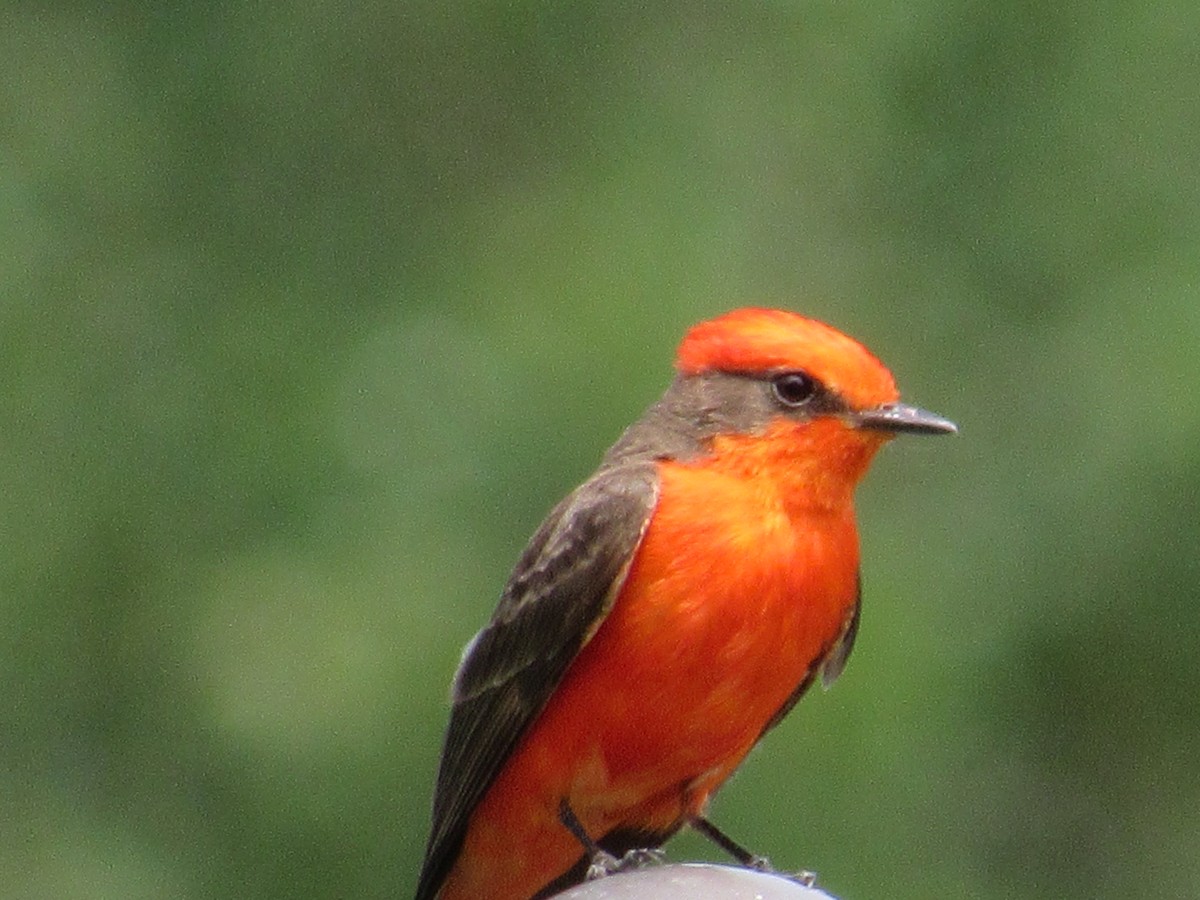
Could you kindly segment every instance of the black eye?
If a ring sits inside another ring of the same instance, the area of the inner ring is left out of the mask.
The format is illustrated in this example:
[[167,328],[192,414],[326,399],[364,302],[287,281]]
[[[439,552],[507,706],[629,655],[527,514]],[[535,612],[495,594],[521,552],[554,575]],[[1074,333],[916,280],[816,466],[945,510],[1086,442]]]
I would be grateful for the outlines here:
[[802,372],[787,372],[774,377],[771,382],[774,395],[783,405],[791,407],[798,407],[810,400],[816,393],[819,386],[815,379]]

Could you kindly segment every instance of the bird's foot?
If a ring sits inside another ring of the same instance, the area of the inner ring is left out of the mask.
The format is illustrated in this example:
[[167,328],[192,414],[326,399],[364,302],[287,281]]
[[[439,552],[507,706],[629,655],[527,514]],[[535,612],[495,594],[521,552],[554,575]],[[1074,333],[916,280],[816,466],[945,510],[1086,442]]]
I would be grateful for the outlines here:
[[744,863],[747,867],[764,873],[777,875],[805,887],[814,887],[816,880],[816,873],[808,870],[802,870],[795,872],[783,872],[776,870],[766,856],[753,855]]
[[585,878],[590,881],[620,872],[631,871],[663,863],[666,853],[657,849],[645,848],[628,850],[620,859],[604,851],[593,854]]

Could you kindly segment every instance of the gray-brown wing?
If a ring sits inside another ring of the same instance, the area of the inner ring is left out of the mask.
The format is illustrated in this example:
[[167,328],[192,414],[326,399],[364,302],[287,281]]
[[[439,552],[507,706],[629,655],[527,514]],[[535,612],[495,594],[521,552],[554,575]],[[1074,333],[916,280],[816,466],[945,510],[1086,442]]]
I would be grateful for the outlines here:
[[651,516],[659,492],[653,463],[632,463],[602,469],[561,502],[540,526],[516,565],[489,624],[469,644],[453,684],[453,705],[434,795],[432,828],[415,900],[434,898],[461,849],[470,815],[496,777],[523,733],[538,715],[571,662],[608,613]]

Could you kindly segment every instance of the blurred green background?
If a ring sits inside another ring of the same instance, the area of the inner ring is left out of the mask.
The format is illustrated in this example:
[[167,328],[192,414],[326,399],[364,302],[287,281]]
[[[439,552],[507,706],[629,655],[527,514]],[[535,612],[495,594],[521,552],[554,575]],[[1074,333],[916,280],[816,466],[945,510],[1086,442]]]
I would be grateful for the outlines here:
[[[487,617],[510,567],[539,518],[667,383],[672,349],[688,324],[747,301],[789,307],[827,320],[862,339],[895,370],[908,398],[960,422],[958,440],[900,441],[881,456],[860,495],[866,607],[856,655],[834,691],[808,697],[718,797],[713,818],[780,866],[816,868],[827,890],[851,898],[1200,897],[1199,424],[1196,361],[1200,332],[1200,6],[1189,2],[838,2],[696,3],[370,2],[353,5],[283,0],[272,4],[6,3],[0,39],[0,896],[16,898],[379,898],[408,896],[419,864],[450,679],[461,645]],[[696,838],[679,839],[674,858],[720,858]]]

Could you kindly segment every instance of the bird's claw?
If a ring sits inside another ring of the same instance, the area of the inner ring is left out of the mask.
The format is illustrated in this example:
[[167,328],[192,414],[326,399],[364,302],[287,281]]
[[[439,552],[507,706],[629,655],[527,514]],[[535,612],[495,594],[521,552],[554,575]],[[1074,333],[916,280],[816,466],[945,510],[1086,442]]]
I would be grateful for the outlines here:
[[592,856],[585,878],[590,881],[620,872],[637,870],[652,865],[662,864],[666,854],[660,849],[640,848],[627,851],[620,859],[604,851],[598,852]]
[[664,863],[666,855],[663,850],[655,848],[635,848],[626,852],[621,859],[619,864],[622,870],[630,870],[643,868]]
[[598,851],[591,858],[585,877],[589,881],[604,877],[620,869],[620,860],[605,851]]
[[793,873],[788,873],[787,877],[791,880],[799,884],[804,887],[812,887],[816,884],[817,874],[809,870],[801,870]]
[[810,888],[815,886],[817,876],[815,872],[807,870],[802,870],[794,872],[782,872],[767,868],[760,871],[769,872],[803,887]]

